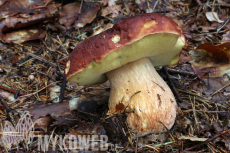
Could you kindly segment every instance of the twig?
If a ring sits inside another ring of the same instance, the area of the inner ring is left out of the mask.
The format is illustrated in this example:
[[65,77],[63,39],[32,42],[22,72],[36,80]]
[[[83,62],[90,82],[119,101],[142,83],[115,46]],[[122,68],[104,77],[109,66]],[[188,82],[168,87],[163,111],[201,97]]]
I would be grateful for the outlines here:
[[62,42],[59,37],[57,34],[57,39],[59,40],[54,40],[59,43],[60,46],[59,47],[57,50],[60,50],[62,47],[64,49],[67,55],[69,54],[65,47],[63,43],[65,43],[67,37],[64,37],[64,41]]
[[36,70],[32,68],[25,66],[23,66],[24,68],[29,69],[33,71],[41,74],[46,76],[54,81],[56,81],[54,78],[49,75],[42,72],[38,70]]
[[32,57],[43,62],[55,67],[56,67],[56,64],[51,62],[47,60],[42,57],[35,55],[32,53],[27,53],[27,55]]
[[167,127],[159,120],[158,122],[160,122],[164,127],[167,131],[175,143],[175,137],[174,139],[173,135]]
[[170,85],[173,91],[173,92],[178,100],[181,102],[183,102],[183,100],[180,96],[176,88],[175,87],[175,86],[169,76],[169,74],[167,70],[166,66],[163,66],[163,68],[168,79]]
[[153,9],[153,13],[158,3],[158,0],[157,0],[154,5]]
[[221,25],[217,27],[217,34],[223,27],[227,26],[229,28],[227,25],[229,23],[230,17],[230,15]]
[[196,0],[199,5],[203,5],[200,0]]
[[215,8],[214,5],[215,4],[216,0],[214,0],[212,6],[212,11],[213,13]]
[[0,102],[5,108],[6,112],[9,118],[9,114],[8,113],[12,111],[17,112],[15,110],[9,107],[7,103],[1,95],[0,96]]
[[167,68],[168,71],[174,73],[182,74],[183,75],[187,75],[193,77],[197,77],[197,76],[194,72],[190,72],[179,70],[174,69],[170,68]]
[[219,92],[226,87],[230,85],[230,83],[227,84],[221,88],[216,91],[211,95],[209,96],[211,97],[217,93]]
[[[24,58],[25,59],[20,60],[19,65],[20,66],[24,65],[24,64],[33,59],[34,58],[30,59],[29,60],[30,56],[31,55],[29,55]],[[41,54],[43,50],[41,44],[40,47],[37,49],[38,50],[33,53],[35,55],[40,55]]]
[[215,136],[209,139],[208,139],[205,141],[199,144],[184,150],[183,151],[183,152],[191,150],[201,146],[204,144],[209,142],[215,139],[224,134],[228,132],[230,132],[230,128],[229,130],[224,131],[219,134],[218,134]]
[[130,10],[128,6],[127,5],[124,0],[122,0],[124,4],[126,10],[128,14],[129,16],[130,14]]
[[83,3],[84,0],[81,0],[81,2],[78,14],[82,13],[81,12],[82,7]]
[[10,92],[14,94],[15,94],[19,93],[17,94],[21,96],[24,95],[26,94],[22,92],[22,91],[14,89],[12,89],[8,87],[1,85],[0,84],[0,89],[2,89],[6,91]]
[[145,147],[147,147],[153,149],[158,152],[160,151],[158,150],[154,147],[149,145],[145,145]]
[[[87,32],[85,32],[81,34],[76,37],[76,38],[80,38],[82,36],[87,34]],[[98,27],[102,27],[100,26],[101,25],[97,26],[94,28],[92,29],[94,30],[98,28]]]
[[62,81],[56,81],[58,82],[54,82],[39,90],[33,93],[32,93],[18,97],[19,98],[27,97],[31,97],[31,96],[36,94],[41,91],[54,84],[61,82]]
[[189,109],[187,110],[181,110],[184,112],[193,112],[191,111],[200,112],[213,113],[228,113],[228,111],[212,111],[198,110]]
[[195,119],[195,123],[197,127],[198,133],[199,135],[200,132],[199,125],[196,113],[195,108],[195,95],[194,97],[193,104],[191,98],[190,96],[189,96],[192,106],[193,110],[193,114]]

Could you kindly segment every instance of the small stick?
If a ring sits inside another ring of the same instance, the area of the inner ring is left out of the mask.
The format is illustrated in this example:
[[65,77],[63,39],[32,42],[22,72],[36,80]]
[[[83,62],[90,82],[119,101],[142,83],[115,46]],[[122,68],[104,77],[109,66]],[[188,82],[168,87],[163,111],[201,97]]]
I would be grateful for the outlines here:
[[41,74],[46,76],[54,81],[56,81],[54,78],[49,75],[42,72],[38,70],[36,70],[32,68],[26,66],[22,66],[25,68],[33,71]]
[[173,91],[173,92],[177,98],[180,102],[184,102],[183,101],[175,87],[175,86],[169,76],[169,74],[166,67],[164,65],[163,68],[169,81],[169,83]]
[[196,148],[202,146],[202,145],[211,141],[226,133],[230,132],[230,128],[229,130],[224,131],[219,134],[218,134],[215,136],[209,139],[208,139],[205,141],[199,144],[184,150],[183,149],[183,153],[184,151],[188,151]]
[[35,55],[32,53],[27,53],[27,55],[32,57],[43,62],[55,67],[56,67],[56,64],[51,62],[47,60],[42,57]]
[[81,2],[78,14],[82,13],[81,12],[82,7],[83,3],[84,0],[81,0]]
[[202,4],[200,0],[196,0],[199,5],[203,5]]
[[159,120],[158,122],[160,122],[164,127],[167,131],[173,140],[174,142],[175,140],[175,139],[169,129]]
[[19,97],[19,98],[26,97],[31,97],[31,96],[36,94],[41,91],[54,84],[61,82],[62,81],[56,81],[58,82],[54,82],[50,84],[39,90],[33,93],[32,93],[25,95]]
[[2,89],[6,91],[10,92],[14,94],[15,94],[19,93],[17,94],[21,96],[24,95],[26,94],[22,92],[22,91],[9,88],[9,87],[4,86],[0,84],[0,89]]
[[188,75],[192,77],[197,77],[195,73],[194,72],[190,72],[179,70],[174,69],[170,68],[167,68],[168,71],[174,73],[176,73],[184,75]]
[[216,91],[211,95],[209,96],[211,97],[217,93],[219,92],[226,87],[230,85],[230,83],[227,84],[221,88]]
[[192,111],[200,112],[213,113],[228,113],[228,111],[212,111],[198,110],[189,109],[187,110],[181,110],[184,112],[194,112]]

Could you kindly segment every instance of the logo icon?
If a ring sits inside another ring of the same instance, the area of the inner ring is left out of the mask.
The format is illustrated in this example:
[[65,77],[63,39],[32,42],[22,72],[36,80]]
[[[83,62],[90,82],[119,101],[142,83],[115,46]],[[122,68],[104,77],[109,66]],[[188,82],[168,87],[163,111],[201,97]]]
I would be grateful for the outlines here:
[[9,151],[13,145],[16,145],[18,148],[18,144],[23,141],[24,141],[28,149],[28,146],[32,141],[34,137],[34,133],[33,135],[34,129],[34,125],[31,116],[28,111],[25,111],[21,116],[21,117],[16,125],[16,127],[13,126],[9,121],[5,121],[3,124],[3,128],[2,139],[4,144]]

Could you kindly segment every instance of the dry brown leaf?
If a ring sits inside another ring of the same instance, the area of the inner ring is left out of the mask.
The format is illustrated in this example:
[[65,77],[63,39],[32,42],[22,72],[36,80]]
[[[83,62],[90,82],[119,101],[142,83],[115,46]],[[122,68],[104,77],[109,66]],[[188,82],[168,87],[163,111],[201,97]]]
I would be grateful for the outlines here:
[[90,23],[96,18],[97,14],[98,10],[99,12],[100,6],[98,3],[89,3],[85,4],[87,3],[83,4],[81,11],[81,14],[79,16],[77,21],[75,22],[74,26],[76,29],[84,27],[87,23]]
[[221,61],[230,62],[230,43],[229,42],[219,45],[214,45],[211,43],[206,43],[201,45],[196,48],[198,51],[198,49],[203,50],[206,52],[207,52],[208,55],[214,58],[221,60]]
[[193,61],[190,61],[192,67],[194,71],[198,76],[203,77],[218,77],[222,76],[226,73],[230,74],[230,64],[227,63],[213,58],[207,55],[208,54],[196,53],[199,52],[204,52],[201,50],[194,50],[189,52],[191,53],[189,54],[193,54],[192,57]]
[[76,29],[83,27],[88,23],[91,23],[94,19],[96,17],[97,13],[100,8],[99,4],[97,3],[83,3],[82,7],[80,11],[82,12],[80,13],[79,14],[80,4],[82,3],[78,2],[74,2],[76,3],[71,3],[64,6],[62,10],[60,12],[60,18],[59,20],[60,24],[66,25],[64,26],[68,29],[70,29],[71,28],[73,24]]
[[44,38],[45,36],[45,31],[42,29],[24,29],[26,30],[15,31],[8,33],[6,33],[2,38],[6,41],[4,42],[11,43],[11,42],[18,43],[22,43],[26,41],[39,39],[40,38]]
[[230,42],[230,31],[226,32],[223,36],[222,43]]
[[59,116],[63,116],[64,115],[69,114],[71,113],[69,107],[69,103],[67,102],[64,102],[60,103],[54,103],[49,105],[47,104],[37,104],[31,105],[31,109],[27,110],[33,117],[33,119],[36,119],[42,116],[51,115],[51,117],[55,119],[59,117]]
[[60,12],[60,16],[59,20],[60,24],[66,25],[64,26],[68,29],[72,28],[71,27],[71,26],[77,18],[79,14],[78,11],[79,13],[80,3],[78,2],[74,3],[72,3],[65,5],[61,11]]
[[[58,11],[58,7],[61,5],[57,3],[47,3],[50,4],[39,8],[38,10],[34,10],[34,8],[32,8],[33,5],[28,4],[27,0],[20,1],[14,0],[11,1],[6,1],[0,8],[0,12],[4,14],[4,18],[0,23],[0,36],[1,36],[3,32],[7,32],[7,31],[21,28],[36,24],[36,23],[40,23],[40,22],[54,19],[58,17],[58,15],[54,15],[54,13]],[[44,3],[38,3],[42,5]]]
[[4,17],[13,16],[17,14],[21,14],[20,13],[24,15],[28,15],[30,13],[34,13],[34,10],[30,10],[29,7],[30,4],[29,4],[27,0],[19,0],[21,1],[15,0],[5,0],[2,2],[0,2],[0,11],[1,13]]
[[116,2],[115,4],[116,0],[108,0],[108,7],[102,9],[102,16],[106,16],[107,15],[112,14],[112,18],[116,18],[119,14],[119,13],[121,10],[121,6],[116,4]]
[[35,128],[40,128],[44,130],[46,133],[49,127],[52,123],[53,121],[52,117],[48,116],[44,116],[46,117],[42,117],[38,119],[34,122]]
[[220,20],[216,12],[206,12],[206,16],[209,21],[215,21],[219,23],[221,23],[225,21]]
[[115,109],[112,109],[107,112],[107,115],[113,114],[119,111],[121,111],[122,114],[125,108],[124,104],[120,102],[121,103],[118,103],[115,107]]
[[190,62],[195,73],[201,76],[218,77],[222,76],[227,73],[228,74],[230,74],[230,63],[229,65],[230,59],[230,43],[226,43],[219,45],[213,45],[210,43],[206,43],[197,47],[197,49],[189,52],[191,56],[192,60],[193,58],[194,60]]
[[185,63],[191,61],[192,61],[191,57],[187,56],[185,56],[186,52],[184,51],[183,50],[181,55],[180,53],[180,57],[179,62],[180,64]]

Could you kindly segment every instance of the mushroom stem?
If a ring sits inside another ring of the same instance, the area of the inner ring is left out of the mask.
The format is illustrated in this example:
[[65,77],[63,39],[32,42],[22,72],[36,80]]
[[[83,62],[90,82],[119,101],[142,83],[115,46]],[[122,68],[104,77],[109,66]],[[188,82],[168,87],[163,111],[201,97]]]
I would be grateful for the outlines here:
[[[166,130],[162,124],[162,122],[169,130],[173,126],[176,116],[176,101],[173,94],[168,86],[156,71],[151,62],[149,58],[143,58],[132,62],[131,62],[121,67],[106,73],[111,85],[111,89],[109,101],[109,109],[115,109],[115,106],[121,102],[122,103],[132,109],[135,109],[135,113],[131,113],[127,115],[127,122],[129,126],[133,132],[139,132],[139,137],[150,133],[164,132]],[[135,95],[133,95],[139,91],[141,92]]]

